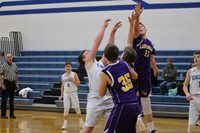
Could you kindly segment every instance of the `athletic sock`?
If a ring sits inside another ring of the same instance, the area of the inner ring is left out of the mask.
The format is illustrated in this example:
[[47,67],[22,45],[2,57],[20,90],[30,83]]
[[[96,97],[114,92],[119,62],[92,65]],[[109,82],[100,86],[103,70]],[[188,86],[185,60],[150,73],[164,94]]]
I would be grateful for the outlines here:
[[154,124],[153,120],[152,122],[148,122],[147,125],[149,131],[152,132],[150,131],[155,130]]

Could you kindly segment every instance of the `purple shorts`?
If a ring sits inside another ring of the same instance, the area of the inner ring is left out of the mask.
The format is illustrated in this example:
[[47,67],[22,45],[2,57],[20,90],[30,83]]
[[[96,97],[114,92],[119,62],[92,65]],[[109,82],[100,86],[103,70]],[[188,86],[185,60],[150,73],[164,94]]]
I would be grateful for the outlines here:
[[137,91],[138,89],[139,92],[139,97],[148,97],[152,90],[151,79],[151,77],[144,77],[146,78],[142,77],[144,78],[140,78],[138,79],[133,81],[133,83]]
[[120,133],[136,133],[136,124],[138,116],[140,113],[141,112],[140,107],[138,103],[128,103],[124,104],[118,104],[114,105],[113,109],[112,110],[108,120],[106,124],[106,126],[104,130],[104,133],[115,133],[113,132]]

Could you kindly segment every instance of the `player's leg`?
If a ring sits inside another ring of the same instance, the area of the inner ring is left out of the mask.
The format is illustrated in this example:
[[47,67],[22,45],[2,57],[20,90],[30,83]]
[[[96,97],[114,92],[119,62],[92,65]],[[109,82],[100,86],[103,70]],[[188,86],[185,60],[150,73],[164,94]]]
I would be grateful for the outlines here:
[[148,131],[151,133],[155,133],[155,129],[153,119],[151,106],[150,97],[141,97],[141,104],[142,102],[144,116],[146,120],[147,124]]
[[104,131],[104,133],[115,133],[113,132],[120,133],[136,133],[136,123],[139,112],[139,107],[138,103],[130,103],[128,104],[119,104],[114,106],[112,111],[106,124]]
[[[142,108],[141,101],[139,95],[139,91],[137,87],[136,88],[136,94],[138,97],[138,101],[140,109],[140,114],[138,115],[137,122],[137,127],[139,128],[139,132],[142,133],[146,133],[146,129],[144,123],[142,119]],[[133,82],[135,86],[138,86],[137,83],[138,82]]]
[[104,110],[100,107],[97,105],[102,103],[101,102],[101,101],[98,100],[98,98],[90,98],[87,100],[87,104],[86,117],[85,124],[83,128],[80,133],[91,133],[94,127],[97,123],[100,118],[101,116],[102,118],[103,112]]
[[194,96],[193,94],[193,100],[190,101],[189,112],[188,128],[187,131],[189,133],[193,133],[193,128],[194,130],[195,125],[199,119],[198,120],[200,113],[199,114],[200,111],[200,107],[196,106],[199,105],[200,105],[199,102],[200,104],[199,100],[200,98],[197,97],[199,96]]
[[78,96],[77,91],[73,92],[72,92],[70,96],[71,101],[72,105],[72,108],[74,108],[79,120],[79,125],[82,129],[84,126],[84,122],[82,118],[80,108]]
[[146,129],[144,124],[142,120],[141,113],[139,116],[138,114],[137,123],[137,124],[139,128],[139,132],[142,133],[146,133]]
[[151,80],[150,78],[146,78],[139,82],[138,86],[139,88],[139,93],[141,100],[142,107],[143,109],[143,113],[147,123],[147,127],[149,132],[151,133],[155,133],[156,131],[154,125],[152,112],[151,105],[150,97],[149,96],[151,92]]
[[69,94],[65,92],[64,93],[63,101],[64,107],[64,119],[63,124],[61,128],[63,130],[67,128],[68,127],[68,123],[67,122],[68,116],[70,105],[70,101]]
[[104,109],[103,114],[103,118],[105,123],[105,125],[107,121],[114,106],[112,98],[107,98],[109,99],[104,100],[103,104],[100,106],[98,107],[101,108],[103,111]]

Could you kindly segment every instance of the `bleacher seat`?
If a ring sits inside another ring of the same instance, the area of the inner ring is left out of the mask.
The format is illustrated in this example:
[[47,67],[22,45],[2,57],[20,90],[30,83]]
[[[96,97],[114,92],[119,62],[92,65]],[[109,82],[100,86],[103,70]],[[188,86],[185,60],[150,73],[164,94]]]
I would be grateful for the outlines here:
[[13,61],[16,62],[64,62],[68,61],[73,62],[77,62],[78,60],[78,56],[74,56],[68,55],[70,56],[56,56],[56,59],[55,56],[27,56],[15,57]]
[[[64,68],[64,63],[66,62],[16,62],[17,66],[20,68]],[[78,68],[79,65],[78,62],[70,62],[72,63],[72,67],[74,68]]]
[[31,82],[21,82],[20,80],[19,85],[19,86],[21,89],[24,88],[29,87],[34,90],[42,90],[40,91],[45,90],[49,90],[53,89],[53,83],[48,83],[34,82],[35,83]]
[[18,77],[19,81],[24,82],[26,81],[27,83],[27,81],[32,82],[52,82],[52,83],[56,82],[60,82],[60,76],[58,75],[18,75]]
[[[14,104],[17,105],[32,105],[34,101],[34,99],[28,98],[14,98]],[[1,99],[0,97],[0,101],[1,103]],[[9,100],[8,98],[8,102],[9,104]]]
[[42,98],[42,97],[44,93],[44,91],[31,91],[27,93],[27,98],[32,98],[30,99],[38,98]]

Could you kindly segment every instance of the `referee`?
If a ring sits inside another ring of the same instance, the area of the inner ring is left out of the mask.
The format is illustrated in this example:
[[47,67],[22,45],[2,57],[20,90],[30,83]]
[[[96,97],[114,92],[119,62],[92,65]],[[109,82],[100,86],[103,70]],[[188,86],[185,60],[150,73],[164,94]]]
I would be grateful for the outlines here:
[[16,118],[14,114],[14,96],[15,88],[19,89],[18,83],[17,72],[17,67],[15,63],[11,60],[13,59],[12,54],[9,53],[8,55],[7,53],[5,57],[6,61],[1,67],[0,74],[0,86],[2,90],[2,94],[1,109],[1,118],[7,119],[8,117],[6,115],[6,108],[8,96],[9,96],[10,114],[10,118]]

